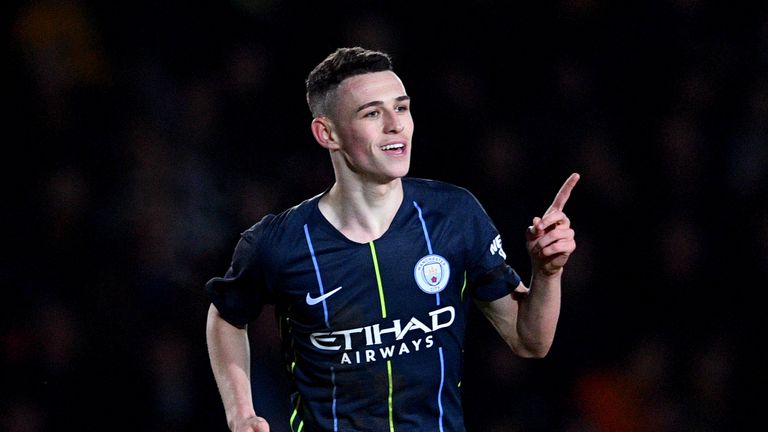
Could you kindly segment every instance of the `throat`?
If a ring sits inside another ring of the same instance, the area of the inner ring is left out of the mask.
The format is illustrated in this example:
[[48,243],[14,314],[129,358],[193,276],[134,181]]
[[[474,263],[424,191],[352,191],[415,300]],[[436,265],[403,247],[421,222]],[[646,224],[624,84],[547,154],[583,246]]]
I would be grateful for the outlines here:
[[361,214],[357,213],[338,216],[325,216],[329,221],[343,236],[352,241],[359,243],[367,243],[379,239],[388,231],[397,212],[397,207],[393,211],[380,214]]
[[343,227],[338,231],[348,239],[354,242],[363,244],[371,242],[376,240],[380,238],[385,234],[388,229],[388,227],[376,230],[370,230],[362,229],[351,227]]
[[396,192],[379,200],[372,200],[360,195],[346,195],[334,192],[333,188],[320,201],[318,205],[320,212],[328,221],[333,226],[346,238],[357,243],[367,243],[380,238],[388,231],[403,201],[402,189],[396,190]]

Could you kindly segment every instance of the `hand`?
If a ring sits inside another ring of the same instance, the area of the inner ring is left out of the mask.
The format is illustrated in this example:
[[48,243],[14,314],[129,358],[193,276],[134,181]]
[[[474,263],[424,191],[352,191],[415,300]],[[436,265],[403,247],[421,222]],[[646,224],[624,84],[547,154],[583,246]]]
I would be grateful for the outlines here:
[[534,272],[541,272],[547,275],[556,275],[566,263],[570,255],[575,249],[576,245],[574,237],[576,233],[570,227],[570,221],[563,211],[564,206],[568,199],[573,188],[580,178],[580,174],[572,173],[560,189],[551,205],[546,211],[542,217],[534,217],[526,232],[526,244],[528,252],[531,257]]
[[266,420],[261,417],[256,416],[252,417],[246,418],[235,423],[233,429],[232,427],[232,432],[270,432],[270,427]]

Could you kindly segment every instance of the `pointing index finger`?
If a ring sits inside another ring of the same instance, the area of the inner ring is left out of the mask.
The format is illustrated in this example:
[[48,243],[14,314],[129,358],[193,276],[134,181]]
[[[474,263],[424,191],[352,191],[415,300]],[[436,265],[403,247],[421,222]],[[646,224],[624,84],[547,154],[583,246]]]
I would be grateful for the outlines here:
[[562,211],[569,197],[572,190],[580,178],[580,175],[577,173],[572,173],[561,187],[556,196],[553,202],[549,208],[545,213],[545,215],[553,211]]

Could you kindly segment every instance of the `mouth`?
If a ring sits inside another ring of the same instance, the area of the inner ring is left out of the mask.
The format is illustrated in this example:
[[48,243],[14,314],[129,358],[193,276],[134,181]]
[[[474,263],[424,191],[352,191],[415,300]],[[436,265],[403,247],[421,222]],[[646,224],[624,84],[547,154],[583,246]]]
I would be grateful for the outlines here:
[[383,151],[390,154],[402,154],[405,152],[405,148],[406,148],[404,143],[391,143],[382,146],[379,148]]

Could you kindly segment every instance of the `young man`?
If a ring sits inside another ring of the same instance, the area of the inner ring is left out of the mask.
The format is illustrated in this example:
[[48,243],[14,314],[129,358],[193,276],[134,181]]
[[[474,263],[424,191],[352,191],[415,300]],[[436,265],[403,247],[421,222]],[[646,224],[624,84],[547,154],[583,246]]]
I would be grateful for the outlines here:
[[[263,304],[274,304],[279,315],[287,369],[291,376],[293,412],[289,420],[292,431],[464,431],[459,387],[467,310],[472,298],[516,354],[525,357],[544,357],[553,341],[559,313],[562,269],[575,247],[574,232],[562,209],[579,177],[573,173],[542,217],[535,217],[525,236],[532,262],[530,290],[506,262],[499,233],[479,203],[467,190],[441,182],[406,177],[409,167],[414,126],[410,111],[410,99],[387,54],[355,47],[338,49],[319,64],[307,77],[307,99],[313,118],[310,129],[316,141],[329,151],[336,181],[325,192],[279,214],[268,215],[241,235],[227,273],[206,283],[211,303],[207,324],[207,338],[212,369],[220,391],[231,431],[269,431],[267,421],[254,412],[249,374],[249,344],[246,325],[258,316]],[[271,397],[256,390],[256,397]]]

